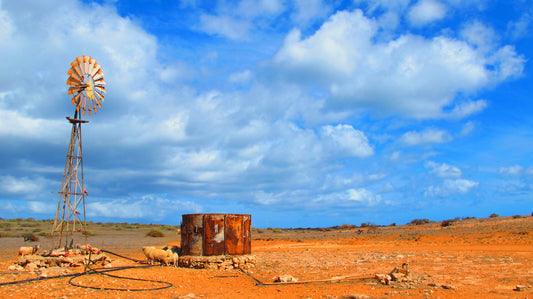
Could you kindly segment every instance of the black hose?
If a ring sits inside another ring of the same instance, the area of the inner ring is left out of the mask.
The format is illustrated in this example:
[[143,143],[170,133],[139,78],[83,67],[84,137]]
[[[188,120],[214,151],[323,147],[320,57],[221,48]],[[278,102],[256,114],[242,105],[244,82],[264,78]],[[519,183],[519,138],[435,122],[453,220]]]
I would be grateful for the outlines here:
[[[142,279],[138,278],[126,277],[108,274],[108,272],[121,271],[119,270],[132,269],[145,268],[154,267],[154,265],[134,266],[128,266],[108,268],[98,268],[94,269],[89,266],[91,262],[89,259],[86,269],[88,268],[90,270],[80,273],[54,276],[50,277],[41,277],[30,279],[0,283],[0,286],[11,285],[28,282],[47,280],[49,279],[66,278],[70,277],[68,283],[73,286],[78,287],[93,289],[103,290],[126,291],[151,291],[160,290],[172,287],[174,284],[167,282],[163,281]],[[87,275],[91,275],[94,274],[99,274],[115,278],[139,281],[143,281],[157,283],[165,285],[161,287],[152,288],[130,289],[108,288],[85,286],[78,285],[73,283],[73,280],[80,276]],[[101,250],[101,251],[126,259],[140,263],[144,261],[137,260],[127,257],[105,250]]]

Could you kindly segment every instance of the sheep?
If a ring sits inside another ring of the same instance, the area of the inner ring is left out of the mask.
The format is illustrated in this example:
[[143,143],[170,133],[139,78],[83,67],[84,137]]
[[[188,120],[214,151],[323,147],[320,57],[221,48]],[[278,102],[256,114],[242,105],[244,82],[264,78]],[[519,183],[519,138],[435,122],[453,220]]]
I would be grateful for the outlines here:
[[90,245],[84,245],[76,244],[76,248],[80,249],[80,251],[86,254],[88,254],[90,252],[94,254],[100,254],[100,250],[97,248],[93,247]]
[[175,252],[173,252],[172,247],[162,247],[148,246],[142,248],[144,255],[145,253],[146,259],[148,264],[153,264],[153,262],[158,262],[162,265],[168,266],[169,263],[173,263],[176,267],[177,266],[179,255]]
[[20,247],[19,250],[19,255],[21,256],[34,254],[38,251],[39,247],[39,245],[36,245],[32,247]]

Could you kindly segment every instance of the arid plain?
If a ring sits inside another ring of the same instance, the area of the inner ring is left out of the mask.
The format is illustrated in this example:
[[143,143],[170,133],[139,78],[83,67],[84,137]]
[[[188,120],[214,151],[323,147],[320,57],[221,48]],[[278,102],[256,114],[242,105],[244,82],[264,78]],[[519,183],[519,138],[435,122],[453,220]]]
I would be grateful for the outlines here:
[[[110,252],[111,264],[99,271],[99,266],[67,268],[41,275],[45,271],[9,270],[18,261],[18,247],[40,244],[43,251],[51,246],[51,240],[44,235],[36,242],[24,242],[22,237],[13,235],[17,230],[32,228],[34,232],[47,226],[49,222],[33,221],[40,225],[28,225],[26,221],[13,222],[8,233],[4,233],[0,239],[0,294],[2,298],[77,298],[82,297],[105,298],[533,298],[533,216],[518,216],[504,217],[457,219],[447,222],[414,221],[406,225],[376,226],[368,224],[362,226],[344,225],[338,227],[307,229],[252,229],[252,253],[256,258],[256,266],[247,271],[233,270],[196,269],[174,267],[151,266],[125,258],[144,260],[141,246],[152,245],[179,244],[180,238],[177,227],[135,224],[89,224],[90,235],[87,240],[91,245]],[[382,278],[401,265],[408,270],[408,275],[396,281]],[[159,228],[166,236],[156,238],[147,236],[148,231]],[[291,283],[277,283],[273,282],[278,276],[295,278]],[[47,275],[39,280],[14,283],[18,281],[35,279]],[[86,275],[75,276],[85,270]]]

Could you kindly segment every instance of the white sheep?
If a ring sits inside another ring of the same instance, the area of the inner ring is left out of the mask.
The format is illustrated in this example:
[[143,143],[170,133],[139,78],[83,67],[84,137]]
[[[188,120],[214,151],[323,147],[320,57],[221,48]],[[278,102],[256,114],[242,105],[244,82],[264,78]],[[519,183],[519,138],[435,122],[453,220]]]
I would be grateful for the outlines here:
[[142,248],[144,254],[145,254],[148,264],[153,264],[153,262],[158,262],[162,265],[168,266],[169,263],[173,263],[177,267],[179,255],[171,250],[173,248],[165,247],[146,246]]
[[32,247],[20,247],[19,250],[19,255],[21,256],[34,254],[38,251],[39,247],[39,245],[36,245]]

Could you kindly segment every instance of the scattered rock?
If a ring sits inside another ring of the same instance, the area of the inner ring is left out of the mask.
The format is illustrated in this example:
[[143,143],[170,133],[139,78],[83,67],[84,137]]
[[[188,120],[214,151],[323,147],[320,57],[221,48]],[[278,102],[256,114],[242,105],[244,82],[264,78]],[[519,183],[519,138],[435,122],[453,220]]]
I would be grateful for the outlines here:
[[370,299],[374,297],[370,296],[361,294],[348,294],[350,295],[345,295],[340,298],[343,299]]
[[391,276],[386,274],[376,274],[375,277],[379,282],[380,283],[384,285],[389,285],[392,280]]
[[274,278],[274,282],[286,283],[287,282],[297,282],[298,280],[292,276],[287,274],[283,274],[285,275],[281,275]]
[[523,291],[529,288],[529,286],[521,285],[516,285],[516,287],[512,290],[517,291]]
[[455,287],[450,284],[443,284],[442,283],[441,288],[446,289],[455,289]]

